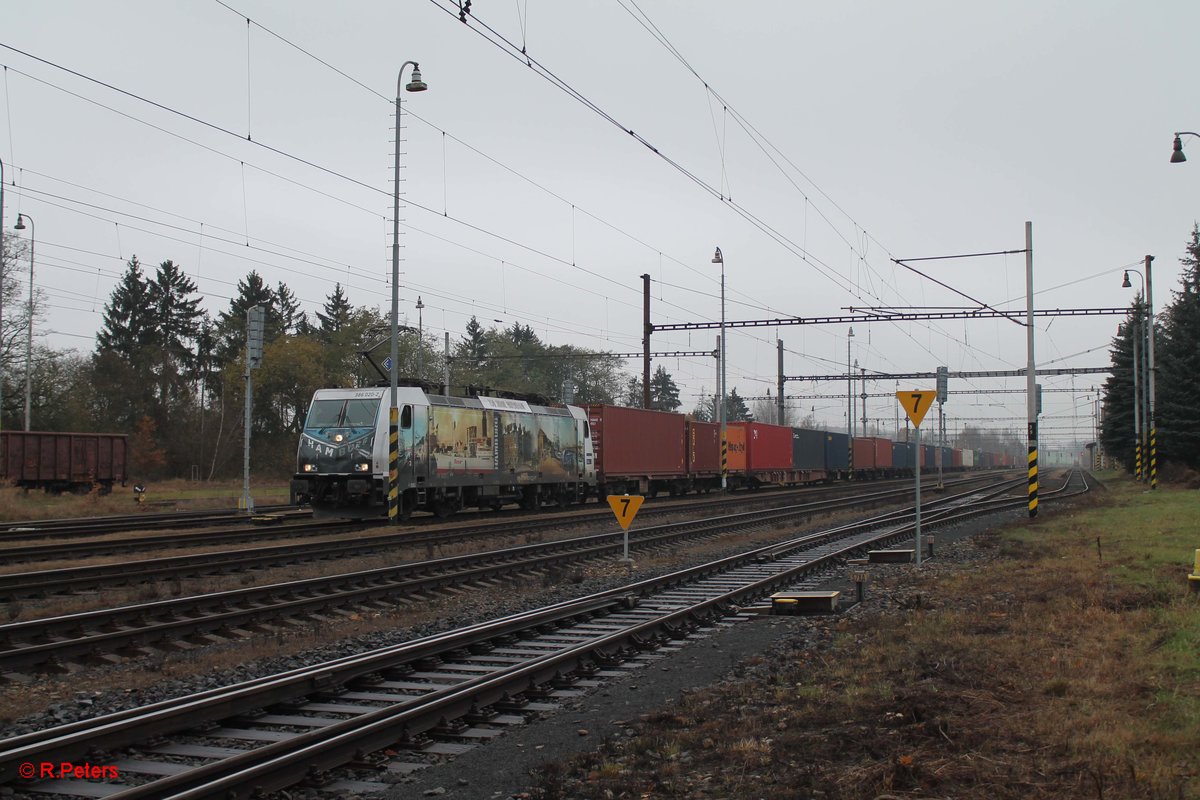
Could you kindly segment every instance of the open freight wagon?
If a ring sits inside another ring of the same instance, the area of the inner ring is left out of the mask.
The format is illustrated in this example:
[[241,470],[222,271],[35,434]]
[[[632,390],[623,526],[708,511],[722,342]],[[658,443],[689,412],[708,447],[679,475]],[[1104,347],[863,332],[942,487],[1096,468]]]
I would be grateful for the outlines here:
[[115,482],[123,484],[127,481],[127,438],[124,434],[4,431],[0,435],[0,481],[27,489],[39,488],[49,493],[71,492],[84,495],[98,485],[101,494],[110,493]]

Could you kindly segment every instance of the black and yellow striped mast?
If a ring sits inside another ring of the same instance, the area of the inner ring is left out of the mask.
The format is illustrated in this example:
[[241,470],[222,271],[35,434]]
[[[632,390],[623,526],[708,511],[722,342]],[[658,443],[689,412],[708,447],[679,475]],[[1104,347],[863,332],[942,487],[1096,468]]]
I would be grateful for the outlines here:
[[1037,394],[1034,343],[1033,268],[1032,221],[1025,221],[1026,282],[1027,286],[1027,408],[1028,430],[1028,513],[1031,518],[1037,515],[1038,498],[1037,494],[1038,484],[1037,466],[1038,452]]
[[1152,294],[1151,265],[1154,257],[1146,254],[1144,261],[1146,290],[1147,316],[1148,398],[1148,414],[1146,422],[1149,438],[1148,465],[1151,490],[1157,489],[1156,444],[1156,431],[1154,414],[1155,406],[1155,333]]

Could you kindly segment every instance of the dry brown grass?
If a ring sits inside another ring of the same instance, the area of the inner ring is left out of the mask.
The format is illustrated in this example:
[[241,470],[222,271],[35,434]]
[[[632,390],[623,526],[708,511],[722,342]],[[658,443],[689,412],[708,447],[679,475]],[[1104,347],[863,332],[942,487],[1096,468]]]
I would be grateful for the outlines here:
[[[141,505],[135,504],[131,481],[126,487],[114,486],[111,495],[101,495],[97,490],[85,495],[52,495],[36,490],[27,491],[9,486],[0,487],[0,521],[17,521],[134,514],[139,512],[219,508],[223,509],[236,508],[242,493],[242,481],[193,482],[182,479],[147,483],[146,502]],[[256,505],[274,505],[288,502],[288,489],[285,481],[252,482],[252,492]]]

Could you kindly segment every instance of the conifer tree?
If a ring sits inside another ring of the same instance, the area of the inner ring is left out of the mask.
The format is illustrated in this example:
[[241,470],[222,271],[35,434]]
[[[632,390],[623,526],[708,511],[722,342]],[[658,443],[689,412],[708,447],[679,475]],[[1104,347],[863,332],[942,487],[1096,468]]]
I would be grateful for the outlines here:
[[1159,462],[1174,461],[1195,468],[1200,467],[1200,226],[1194,226],[1181,263],[1184,267],[1179,288],[1173,292],[1173,300],[1162,315],[1162,345],[1156,350],[1157,436]]
[[316,316],[319,323],[318,334],[322,341],[329,343],[333,339],[333,335],[340,331],[348,324],[353,310],[339,282],[335,286],[334,292],[328,295],[322,311],[317,311]]

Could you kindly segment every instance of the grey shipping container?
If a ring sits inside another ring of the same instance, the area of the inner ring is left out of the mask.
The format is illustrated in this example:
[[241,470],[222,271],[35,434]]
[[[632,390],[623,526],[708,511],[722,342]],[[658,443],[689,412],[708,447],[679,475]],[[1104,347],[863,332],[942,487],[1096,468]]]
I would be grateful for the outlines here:
[[914,453],[915,445],[910,442],[892,442],[893,460],[893,467],[903,469],[911,469],[915,467]]
[[795,470],[821,470],[825,468],[825,432],[816,430],[792,428],[792,465]]

